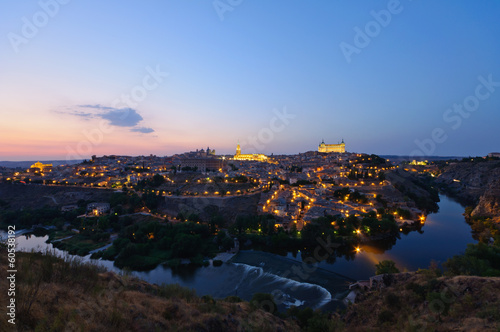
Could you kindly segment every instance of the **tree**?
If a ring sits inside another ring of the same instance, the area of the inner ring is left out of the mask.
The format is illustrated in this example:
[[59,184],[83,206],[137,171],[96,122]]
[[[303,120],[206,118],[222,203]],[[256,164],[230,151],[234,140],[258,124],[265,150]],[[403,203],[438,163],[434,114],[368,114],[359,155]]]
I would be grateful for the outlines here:
[[193,213],[188,216],[188,221],[193,222],[197,222],[201,221],[201,220],[198,214]]
[[384,260],[375,265],[376,267],[376,275],[385,274],[399,273],[400,272],[397,268],[394,261],[390,260]]
[[152,183],[151,183],[153,187],[157,187],[161,185],[165,182],[165,178],[161,175],[159,174],[155,174],[152,179]]
[[380,181],[384,181],[386,178],[385,173],[381,171],[381,172],[378,173],[378,178]]

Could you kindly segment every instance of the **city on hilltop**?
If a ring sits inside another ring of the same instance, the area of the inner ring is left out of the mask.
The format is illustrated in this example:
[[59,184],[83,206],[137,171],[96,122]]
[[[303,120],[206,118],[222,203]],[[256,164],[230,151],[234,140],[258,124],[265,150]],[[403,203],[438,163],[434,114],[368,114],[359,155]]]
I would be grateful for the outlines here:
[[[323,141],[318,145],[318,150],[292,155],[243,154],[238,144],[234,155],[217,155],[214,149],[207,148],[166,157],[151,156],[122,156],[112,155],[99,157],[95,156],[79,164],[57,166],[36,162],[29,169],[4,172],[0,175],[0,181],[25,184],[108,189],[134,191],[143,195],[151,191],[162,197],[236,197],[259,194],[256,210],[257,214],[270,214],[276,218],[274,227],[289,230],[293,228],[299,231],[308,223],[317,218],[326,216],[357,217],[369,213],[381,220],[383,214],[392,213],[395,217],[398,228],[424,222],[426,214],[432,211],[432,205],[408,201],[404,194],[395,189],[386,175],[398,166],[389,160],[373,155],[346,152],[346,145],[343,140],[338,144],[327,144]],[[164,217],[175,221],[180,213],[187,219],[190,214],[201,215],[202,219],[210,217],[201,209],[167,210]],[[437,169],[437,165],[420,162],[407,164],[404,169],[432,174]],[[112,213],[109,202],[88,204],[87,212],[96,215]],[[62,206],[65,211],[76,209],[77,205]],[[142,209],[149,213],[156,209],[147,206]]]

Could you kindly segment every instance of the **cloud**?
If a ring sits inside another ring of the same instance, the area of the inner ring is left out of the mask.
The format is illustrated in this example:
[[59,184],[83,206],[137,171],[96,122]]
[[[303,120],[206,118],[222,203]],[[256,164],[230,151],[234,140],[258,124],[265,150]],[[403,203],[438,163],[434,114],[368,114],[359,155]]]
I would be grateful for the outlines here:
[[133,128],[129,131],[134,132],[138,132],[147,134],[150,133],[154,132],[155,130],[151,128],[143,127],[136,127],[138,128]]
[[129,108],[117,108],[105,106],[98,104],[84,104],[82,105],[76,105],[76,110],[72,107],[65,111],[55,111],[58,113],[76,116],[86,119],[100,118],[108,121],[110,126],[127,127],[131,128],[130,131],[135,132],[145,133],[145,134],[154,132],[154,129],[145,127],[138,127],[138,124],[144,119],[135,109]]
[[86,105],[77,105],[78,107],[87,108],[91,108],[103,110],[111,110],[115,109],[115,108],[103,106],[99,104],[93,105],[88,104]]
[[95,114],[79,111],[55,111],[56,113],[61,114],[67,114],[84,118],[87,120],[93,118],[95,118]]
[[132,127],[136,126],[139,122],[143,120],[142,116],[137,113],[134,109],[128,108],[118,109],[107,110],[107,111],[97,115],[97,116],[109,121],[111,125],[123,127]]
[[80,112],[74,112],[73,115],[86,118],[89,119],[94,117],[94,115],[90,113]]

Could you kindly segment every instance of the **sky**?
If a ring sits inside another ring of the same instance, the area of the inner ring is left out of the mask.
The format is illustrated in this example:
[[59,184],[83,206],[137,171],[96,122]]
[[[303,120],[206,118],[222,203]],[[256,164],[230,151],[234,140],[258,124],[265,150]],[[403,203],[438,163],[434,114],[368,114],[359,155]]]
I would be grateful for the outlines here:
[[348,1],[260,0],[77,1],[73,0],[0,1],[0,160],[86,159],[93,155],[169,155],[209,147],[219,154],[232,154],[239,141],[243,153],[292,154],[315,150],[320,142],[337,143],[344,139],[348,152],[421,156],[475,156],[500,151],[499,129],[500,115],[500,2],[495,0],[473,1],[456,1],[391,0],[363,2]]

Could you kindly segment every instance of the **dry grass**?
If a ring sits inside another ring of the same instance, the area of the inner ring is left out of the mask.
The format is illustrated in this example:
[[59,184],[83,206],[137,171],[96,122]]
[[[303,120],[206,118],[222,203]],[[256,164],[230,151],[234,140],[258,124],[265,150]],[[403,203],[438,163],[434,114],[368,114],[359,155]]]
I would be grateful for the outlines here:
[[[299,331],[298,323],[290,319],[283,319],[251,306],[248,302],[240,302],[236,299],[214,300],[210,296],[198,297],[194,291],[175,285],[156,286],[134,278],[101,271],[98,267],[81,263],[77,260],[55,258],[49,254],[17,253],[17,267],[16,293],[17,313],[16,328],[20,331],[257,331]],[[397,274],[392,284],[384,289],[366,291],[359,296],[357,303],[349,307],[343,315],[330,315],[329,331],[500,331],[500,278],[487,278],[467,276],[439,277],[428,271],[424,273],[405,273]],[[0,322],[0,331],[12,331],[12,325],[3,318]],[[6,266],[6,251],[0,248],[0,266]],[[0,296],[1,303],[8,303],[7,292],[1,291]],[[0,278],[5,281],[7,269],[0,269]],[[321,331],[309,325],[309,331]]]
[[[245,302],[234,303],[221,300],[216,301],[208,297],[199,298],[193,291],[175,285],[155,286],[134,278],[119,276],[110,272],[102,272],[97,267],[75,261],[58,259],[48,254],[33,254],[17,253],[18,273],[16,301],[18,301],[16,324],[18,331],[299,331],[297,325],[292,321],[286,321],[261,310],[254,310]],[[13,327],[3,318],[0,323],[0,331],[10,331]],[[2,266],[6,266],[6,253],[4,249],[0,251]],[[6,291],[0,295],[1,302],[6,304],[7,298]],[[2,279],[6,278],[6,271],[4,268],[0,273]]]
[[344,317],[347,331],[385,331],[389,330],[410,331],[500,331],[500,278],[488,278],[468,276],[444,277],[438,277],[429,273],[402,273],[395,276],[395,283],[388,287],[381,290],[371,290],[361,295],[361,300],[348,308]]

